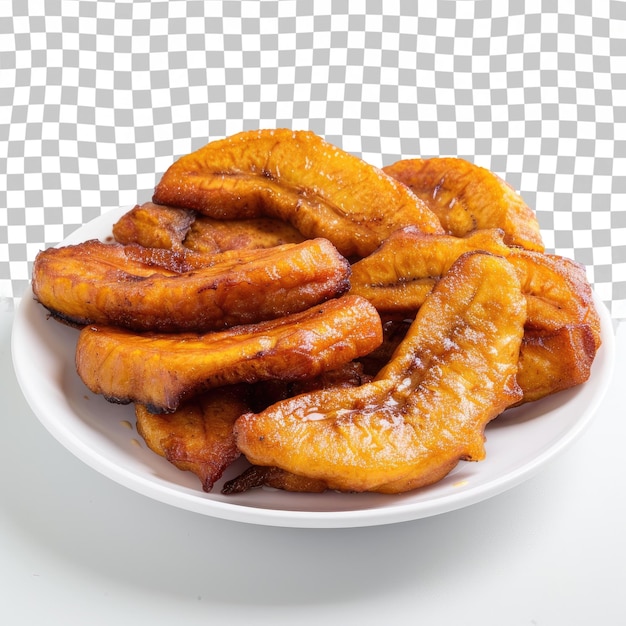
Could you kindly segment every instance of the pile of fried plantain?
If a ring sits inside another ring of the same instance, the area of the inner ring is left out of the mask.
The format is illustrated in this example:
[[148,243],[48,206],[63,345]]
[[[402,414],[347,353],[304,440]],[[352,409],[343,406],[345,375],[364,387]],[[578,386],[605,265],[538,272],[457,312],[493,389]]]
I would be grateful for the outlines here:
[[546,253],[535,214],[505,181],[489,171],[457,158],[405,159],[380,170],[309,132],[280,129],[244,132],[213,142],[173,163],[157,184],[152,201],[128,210],[113,227],[113,242],[90,241],[40,252],[33,267],[33,294],[55,319],[78,328],[76,368],[86,387],[115,403],[134,403],[137,429],[150,449],[182,470],[196,473],[204,490],[210,492],[236,458],[244,454],[251,467],[222,485],[223,493],[234,494],[264,485],[289,491],[405,492],[439,481],[460,461],[479,461],[485,457],[485,426],[509,407],[534,401],[587,381],[601,339],[600,323],[584,268],[569,259]]

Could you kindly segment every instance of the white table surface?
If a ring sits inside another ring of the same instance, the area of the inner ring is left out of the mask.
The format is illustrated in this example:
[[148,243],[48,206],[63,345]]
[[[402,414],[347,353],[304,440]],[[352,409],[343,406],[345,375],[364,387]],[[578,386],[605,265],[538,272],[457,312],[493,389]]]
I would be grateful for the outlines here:
[[503,494],[461,510],[412,522],[367,528],[327,530],[295,529],[251,525],[215,519],[170,507],[133,492],[98,474],[66,451],[40,424],[22,397],[12,369],[10,347],[12,312],[0,312],[0,395],[2,401],[0,473],[0,625],[55,625],[144,624],[157,625],[234,624],[475,624],[504,626],[589,625],[626,625],[626,479],[623,460],[626,437],[626,411],[622,394],[626,371],[626,322],[617,325],[617,362],[613,383],[594,421],[575,442],[534,477]]

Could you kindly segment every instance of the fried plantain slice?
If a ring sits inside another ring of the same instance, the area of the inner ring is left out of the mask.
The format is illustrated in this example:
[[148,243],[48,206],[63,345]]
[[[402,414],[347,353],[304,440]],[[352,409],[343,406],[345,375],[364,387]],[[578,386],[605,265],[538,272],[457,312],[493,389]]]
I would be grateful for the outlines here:
[[180,470],[193,472],[200,479],[204,492],[210,492],[214,484],[222,475],[225,469],[241,455],[236,446],[233,431],[234,422],[241,415],[250,410],[246,400],[247,388],[241,384],[211,390],[188,401],[171,414],[155,414],[142,404],[135,404],[136,422],[138,432],[152,451],[165,458]]
[[530,402],[581,384],[588,380],[597,349],[594,333],[589,324],[573,324],[561,326],[553,330],[525,330],[519,361],[517,379],[524,392],[523,403]]
[[411,490],[442,479],[460,460],[481,460],[484,456],[484,429],[487,423],[522,397],[516,382],[517,364],[525,317],[525,303],[516,274],[507,260],[491,254],[471,252],[461,256],[438,283],[420,309],[415,321],[390,362],[371,382],[352,389],[317,391],[279,402],[262,412],[245,414],[235,422],[236,444],[252,464],[278,467],[291,473],[325,482],[328,488],[344,491],[371,491],[395,493]]
[[[252,411],[259,411],[276,402],[304,393],[322,389],[333,389],[337,390],[355,387],[370,381],[372,377],[365,374],[360,363],[353,361],[337,369],[326,372],[317,377],[300,381],[272,381],[256,384],[250,394]],[[321,492],[326,490],[326,484],[322,481],[296,475],[276,467],[250,466],[239,475],[224,484],[222,493],[227,494],[242,493],[251,489],[265,486],[292,492]]]
[[523,292],[527,298],[527,313],[526,330],[536,330],[555,331],[565,326],[575,324],[587,324],[592,332],[596,349],[601,345],[600,319],[594,303],[592,289],[587,279],[584,266],[570,259],[555,254],[544,254],[522,250],[512,250],[507,257],[514,267],[520,280]]
[[[79,326],[92,323],[116,325],[139,331],[153,330],[163,332],[216,330],[235,325],[258,322],[299,311],[344,293],[349,287],[350,266],[327,239],[318,239],[266,249],[233,251],[207,257],[166,250],[144,249],[139,246],[124,246],[93,241],[61,248],[51,248],[38,254],[33,269],[33,291],[37,300],[58,318]],[[150,255],[164,261],[161,265],[144,263],[130,258],[132,253]],[[201,267],[192,270],[194,262]]]
[[[115,241],[122,244],[136,244],[148,248],[157,248],[179,250],[183,249],[183,242],[188,235],[196,219],[196,213],[192,210],[157,205],[150,202],[134,207],[121,216],[111,229]],[[205,252],[218,252],[217,247],[206,247]]]
[[[524,391],[524,401],[528,402],[580,383],[587,379],[591,363],[586,355],[595,353],[595,338],[587,324],[556,326],[554,330],[527,330],[523,339],[518,372],[518,382]],[[291,491],[319,491],[326,487],[324,482],[295,475],[275,467],[254,466],[225,485],[223,493],[239,493],[255,487],[264,486]],[[316,380],[291,382],[275,381],[260,384],[254,396],[260,391],[266,406],[274,402],[318,387]],[[398,345],[407,326],[407,321],[391,320],[383,325],[384,335],[389,339],[387,348],[380,347],[373,353],[362,358],[361,361],[376,360],[378,367],[389,360],[391,347]],[[335,382],[348,385],[361,384],[366,377],[352,368],[357,364],[351,362],[349,372],[335,371],[327,373],[324,388]],[[556,281],[544,275],[533,277],[531,281],[526,274],[533,275],[532,268],[519,276],[526,276],[525,281],[535,284],[535,293],[538,287],[547,288]],[[558,257],[546,257],[521,252],[518,256],[524,259],[533,259],[537,257],[549,266],[564,262]],[[576,281],[581,280],[580,267],[575,263],[566,273],[574,274]],[[565,304],[571,300],[570,294],[565,294],[562,299]],[[386,353],[376,358],[375,353],[382,350]],[[564,304],[553,304],[561,311]],[[407,247],[400,246],[399,251]],[[274,396],[270,401],[267,396]]]
[[503,243],[501,230],[493,229],[476,231],[462,238],[448,235],[424,234],[410,227],[396,231],[372,254],[352,265],[350,293],[368,298],[383,316],[414,316],[438,280],[460,255],[471,250],[481,250],[507,257],[515,267],[528,300],[527,328],[554,330],[568,324],[586,323],[592,327],[598,348],[600,343],[600,322],[593,300],[592,291],[583,265],[565,257],[508,247]]
[[[372,377],[366,374],[361,363],[353,361],[340,368],[324,373],[317,377],[300,381],[271,381],[258,384],[256,389],[251,393],[252,403],[258,406],[252,407],[252,411],[259,411],[274,403],[300,394],[322,389],[332,389],[336,390],[359,386],[366,382],[370,382]],[[277,467],[253,466],[249,467],[242,473],[224,484],[222,492],[227,495],[241,493],[264,486],[291,492],[323,492],[328,488],[324,481],[296,475]]]
[[417,196],[421,198],[438,217],[445,231],[456,236],[463,236],[477,229],[500,228],[505,232],[504,243],[537,251],[545,251],[538,222],[534,212],[508,184],[494,173],[463,159],[450,157],[439,157],[427,159],[405,159],[383,168],[386,173],[408,186]]
[[416,312],[441,276],[445,273],[461,254],[471,250],[482,250],[503,255],[508,254],[509,249],[503,242],[503,232],[496,229],[476,231],[465,237],[437,234],[427,234],[414,227],[406,227],[395,232],[372,254],[352,265],[351,284],[350,293],[361,295],[369,299],[383,316],[414,316]]
[[524,337],[521,348],[518,381],[524,392],[523,402],[529,402],[580,384],[588,380],[597,351],[601,344],[601,332],[600,319],[594,303],[591,287],[587,281],[584,266],[561,256],[514,249],[508,257],[517,274],[527,301],[527,317]]
[[330,144],[312,132],[283,129],[247,131],[209,143],[201,149],[182,157],[169,167],[160,180],[153,195],[154,203],[193,209],[208,216],[220,219],[274,217],[288,222],[307,238],[322,237],[329,239],[345,257],[363,257],[370,253],[397,228],[413,224],[425,232],[443,232],[439,221],[433,212],[405,186],[361,159]]
[[120,328],[94,325],[85,326],[79,335],[76,352],[77,373],[90,390],[118,403],[138,402],[145,405],[154,413],[174,411],[183,400],[222,385],[274,379],[297,380],[318,376],[323,371],[334,369],[374,349],[381,343],[382,333],[380,319],[374,307],[366,300],[357,296],[344,296],[295,314],[252,325],[234,327],[225,331],[202,334],[183,333],[177,334],[150,333],[138,334]]
[[289,224],[279,219],[267,218],[232,220],[220,220],[201,215],[191,210],[158,205],[148,202],[136,206],[122,216],[113,226],[113,235],[116,241],[123,244],[135,243],[147,247],[174,249],[186,249],[205,254],[244,249],[268,248],[289,243],[301,243],[305,238]]
[[299,243],[305,240],[304,236],[289,224],[279,219],[266,217],[245,219],[221,220],[199,215],[194,222],[184,243],[187,248],[198,251],[203,251],[213,244],[220,251],[264,248],[268,248],[289,243]]

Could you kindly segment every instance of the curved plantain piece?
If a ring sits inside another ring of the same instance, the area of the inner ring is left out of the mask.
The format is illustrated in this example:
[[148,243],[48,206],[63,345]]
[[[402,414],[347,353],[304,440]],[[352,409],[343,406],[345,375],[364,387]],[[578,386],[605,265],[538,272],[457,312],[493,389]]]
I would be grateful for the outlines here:
[[349,287],[350,266],[329,241],[321,238],[267,249],[231,251],[215,255],[199,255],[92,241],[60,248],[50,248],[37,255],[34,265],[32,286],[36,299],[59,319],[78,326],[95,323],[119,326],[139,331],[158,331],[162,332],[219,330],[234,325],[252,323],[297,312],[344,293]]
[[597,348],[600,344],[600,320],[594,304],[592,291],[583,265],[562,256],[509,247],[503,243],[502,231],[496,229],[478,230],[464,237],[421,233],[410,226],[395,232],[372,254],[352,265],[350,293],[368,298],[383,316],[399,318],[414,316],[440,278],[461,254],[472,250],[488,252],[506,257],[513,265],[521,282],[521,288],[528,301],[526,328],[530,330],[548,330],[552,332],[566,325],[577,324],[588,324],[594,335]]
[[507,257],[515,269],[520,280],[522,291],[527,298],[527,313],[526,330],[553,332],[566,326],[583,324],[589,326],[593,336],[595,349],[599,348],[601,343],[600,319],[594,303],[592,290],[587,278],[584,266],[568,258],[552,254],[544,254],[523,250],[512,250]]
[[123,244],[137,244],[148,247],[195,251],[203,254],[223,252],[229,250],[267,248],[290,243],[300,243],[305,239],[296,229],[284,221],[272,218],[256,218],[236,220],[217,220],[188,209],[169,207],[149,202],[136,206],[122,216],[113,226],[113,235],[116,241]]
[[154,413],[175,411],[182,401],[212,388],[230,384],[268,380],[298,380],[314,377],[324,371],[334,369],[376,348],[383,341],[380,318],[374,307],[365,299],[355,296],[344,296],[295,314],[247,326],[237,326],[224,331],[201,334],[184,333],[176,334],[150,333],[137,334],[117,327],[88,325],[79,334],[76,351],[76,365],[79,376],[92,392],[104,395],[110,401],[120,403],[138,402],[145,405]]
[[556,392],[576,386],[588,380],[597,351],[601,344],[601,332],[600,319],[594,303],[592,290],[586,278],[585,268],[576,262],[561,256],[522,250],[512,250],[508,257],[520,280],[522,291],[527,299],[527,317],[520,355],[518,382],[524,391],[523,402],[534,401]]
[[523,403],[535,401],[554,393],[579,385],[588,380],[597,349],[594,333],[589,324],[568,324],[554,329],[526,330],[520,351],[517,379],[524,392]]
[[[151,248],[180,250],[184,248],[183,243],[196,219],[196,212],[186,209],[161,206],[149,202],[141,205],[137,205],[122,215],[112,226],[113,239],[120,244],[137,244],[144,247]],[[209,252],[218,252],[216,247],[203,250]]]
[[152,412],[144,405],[136,404],[135,409],[137,430],[152,451],[165,458],[180,470],[193,472],[200,480],[204,491],[209,492],[228,466],[240,456],[233,434],[233,426],[236,419],[250,409],[246,401],[246,386],[235,385],[211,390],[188,401],[171,414],[157,414]]
[[[352,388],[371,381],[371,376],[365,374],[360,363],[353,361],[337,369],[325,372],[317,377],[300,381],[272,381],[260,383],[252,388],[250,394],[251,404],[260,406],[252,406],[250,410],[259,411],[278,401],[304,393],[322,389],[331,389]],[[312,492],[321,492],[326,490],[326,484],[322,481],[295,475],[275,467],[255,466],[250,466],[240,474],[223,485],[222,494],[233,494],[242,493],[252,489],[264,486],[287,491]],[[274,388],[272,383],[277,384]]]
[[439,279],[463,253],[473,250],[480,250],[506,256],[510,250],[503,242],[503,232],[496,229],[476,231],[464,237],[438,234],[427,234],[414,227],[406,227],[393,233],[374,253],[352,265],[350,293],[360,295],[369,299],[383,316],[414,316]]
[[314,392],[276,403],[260,413],[243,414],[235,423],[236,444],[252,464],[277,467],[297,475],[325,482],[328,488],[346,491],[404,492],[442,479],[461,460],[481,460],[484,456],[484,429],[487,423],[520,398],[522,394],[515,380],[526,307],[515,272],[505,259],[485,253],[466,253],[458,259],[433,290],[389,364],[372,381],[357,388]]
[[363,160],[328,143],[312,132],[283,129],[267,130],[247,131],[209,143],[202,148],[177,160],[164,174],[156,187],[153,197],[154,203],[193,209],[208,216],[221,219],[268,217],[276,217],[288,222],[307,238],[322,237],[329,239],[345,257],[363,257],[370,253],[397,228],[413,224],[425,232],[443,232],[439,221],[433,212],[405,186]]
[[450,157],[440,157],[427,159],[403,159],[382,169],[386,173],[409,187],[417,196],[421,198],[438,217],[446,233],[461,237],[477,229],[499,228],[504,231],[506,244],[537,251],[545,251],[537,218],[532,210],[510,186],[493,172],[463,159]]

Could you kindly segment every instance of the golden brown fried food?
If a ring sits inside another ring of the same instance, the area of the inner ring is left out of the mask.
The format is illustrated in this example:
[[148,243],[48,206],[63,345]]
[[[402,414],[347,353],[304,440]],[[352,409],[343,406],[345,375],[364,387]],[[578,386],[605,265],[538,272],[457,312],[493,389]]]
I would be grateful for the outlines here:
[[507,257],[514,267],[520,280],[523,292],[527,298],[527,330],[541,330],[554,331],[568,325],[577,324],[588,324],[593,334],[596,348],[600,347],[601,339],[600,319],[594,304],[592,289],[586,277],[585,268],[577,262],[561,256],[522,250],[512,250]]
[[600,318],[594,304],[592,290],[586,278],[584,267],[574,261],[560,256],[515,249],[508,257],[521,282],[522,291],[527,299],[527,317],[520,355],[518,382],[524,391],[524,402],[534,401],[551,394],[580,384],[589,378],[592,365],[601,342]]
[[523,402],[535,401],[554,393],[579,385],[588,380],[597,349],[594,333],[589,324],[573,324],[559,327],[554,330],[529,330],[525,331],[520,354],[517,379],[524,392]]
[[538,222],[534,213],[512,187],[491,171],[463,159],[449,158],[411,159],[402,160],[383,168],[386,173],[407,185],[417,196],[421,198],[438,217],[446,232],[461,237],[477,229],[500,228],[505,232],[504,243],[538,251],[544,250]]
[[486,253],[467,253],[458,259],[436,286],[422,306],[414,323],[390,362],[371,383],[352,389],[318,391],[276,403],[263,412],[245,414],[234,423],[237,445],[252,464],[278,467],[296,475],[324,481],[328,488],[350,491],[404,492],[442,479],[461,460],[479,460],[484,457],[484,429],[487,423],[523,395],[516,382],[517,364],[525,317],[525,301],[515,272],[505,259]]
[[[337,369],[326,372],[317,377],[300,381],[269,381],[253,386],[250,396],[252,406],[250,410],[257,412],[266,408],[274,403],[300,394],[322,389],[330,389],[339,390],[357,386],[371,381],[371,377],[365,374],[360,363],[353,361]],[[241,493],[254,488],[265,486],[288,491],[299,492],[323,492],[327,487],[323,481],[296,475],[276,467],[251,466],[239,475],[224,484],[222,493],[227,494]]]
[[[205,257],[165,250],[149,250],[136,246],[123,246],[92,241],[77,245],[45,250],[36,257],[33,273],[33,290],[37,300],[58,318],[77,325],[96,323],[116,325],[140,331],[153,330],[164,332],[216,330],[239,324],[253,323],[299,311],[344,293],[349,287],[350,265],[327,240],[320,238],[268,249],[230,252]],[[161,259],[178,260],[179,274],[172,270],[173,264],[147,264],[129,259],[129,250]],[[199,258],[205,266],[189,272],[190,262]]]
[[151,412],[172,412],[183,401],[211,388],[229,384],[276,379],[296,380],[314,377],[327,370],[332,370],[376,348],[383,340],[380,319],[374,307],[365,299],[355,296],[345,296],[295,314],[252,325],[235,327],[225,331],[198,335],[189,333],[173,334],[152,333],[138,334],[119,328],[91,325],[84,328],[79,335],[76,352],[77,373],[90,390],[118,403],[136,402],[146,405]]
[[[375,253],[352,265],[351,293],[367,297],[385,317],[392,316],[398,319],[414,316],[436,283],[458,256],[468,249],[486,250],[507,257],[517,272],[527,303],[526,335],[521,348],[522,370],[518,381],[525,393],[524,401],[530,401],[578,384],[587,379],[600,342],[600,322],[583,266],[564,257],[505,246],[497,230],[477,231],[463,238],[419,233],[409,227],[395,232]],[[376,354],[366,356],[368,371],[372,371],[383,356],[382,351],[394,345],[386,340]],[[588,342],[589,331],[595,339]]]
[[[233,429],[235,421],[241,415],[252,410],[251,403],[257,404],[261,401],[268,404],[287,397],[315,389],[355,386],[367,380],[359,363],[351,362],[335,370],[324,372],[315,378],[298,381],[266,381],[252,385],[233,385],[215,388],[187,401],[172,413],[167,414],[150,412],[146,407],[140,404],[135,405],[137,431],[142,436],[149,448],[183,471],[190,471],[198,476],[205,492],[210,492],[227,467],[240,456],[235,440]],[[252,477],[261,484],[295,491],[299,481],[305,481],[300,491],[311,491],[314,481],[291,476],[274,468],[274,472],[266,472],[267,468],[249,469],[233,481],[223,493],[236,493],[252,488]]]
[[233,220],[220,220],[201,215],[192,210],[162,206],[149,202],[135,207],[123,215],[113,226],[113,234],[116,241],[123,244],[133,243],[148,247],[191,250],[204,254],[244,249],[267,248],[290,243],[301,243],[305,238],[289,224],[278,219],[264,218]]
[[137,430],[151,450],[163,457],[182,471],[190,471],[197,475],[205,492],[209,492],[228,466],[241,455],[234,441],[233,427],[235,420],[250,409],[245,399],[247,390],[244,386],[237,385],[211,390],[188,401],[171,414],[157,414],[150,412],[144,405],[135,404]]
[[[133,208],[112,227],[117,246],[94,241],[38,254],[32,279],[35,296],[60,320],[83,327],[76,350],[76,369],[87,386],[112,402],[135,403],[138,430],[150,448],[180,469],[195,472],[208,492],[242,450],[254,465],[224,486],[223,493],[236,493],[260,486],[315,493],[329,489],[399,493],[441,480],[460,460],[480,460],[484,455],[484,427],[507,407],[533,400],[586,381],[601,340],[599,320],[582,266],[545,253],[535,214],[507,184],[491,172],[461,159],[408,159],[380,170],[308,133],[283,129],[247,132],[211,144],[174,162],[158,184],[153,201]],[[119,326],[150,331],[140,335]]]
[[305,237],[288,223],[274,218],[255,218],[235,220],[221,220],[199,215],[194,222],[184,243],[186,247],[199,251],[208,250],[209,246],[214,245],[220,251],[263,248],[268,248],[289,243],[299,243],[305,240]]
[[[136,244],[148,248],[158,248],[178,250],[184,249],[183,243],[196,219],[196,213],[190,210],[157,205],[151,202],[136,206],[125,213],[112,227],[112,233],[116,242],[123,244]],[[211,252],[218,252],[216,247],[202,251]]]
[[473,250],[481,250],[503,255],[508,254],[509,248],[502,242],[503,232],[496,229],[477,231],[465,237],[437,234],[427,234],[414,227],[406,227],[395,232],[372,254],[352,265],[351,286],[350,292],[368,298],[384,316],[414,316],[417,311],[441,276],[446,272],[461,254]]
[[220,219],[274,217],[288,222],[307,238],[322,237],[329,239],[345,257],[365,256],[373,251],[396,229],[413,224],[425,232],[443,232],[436,215],[405,186],[366,162],[328,143],[311,131],[273,130],[247,131],[210,143],[198,150],[179,159],[166,171],[156,187],[153,199],[155,203],[193,209],[208,216]]

